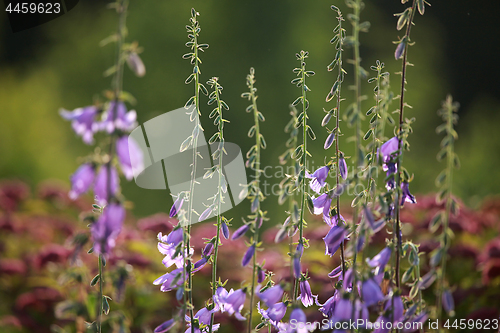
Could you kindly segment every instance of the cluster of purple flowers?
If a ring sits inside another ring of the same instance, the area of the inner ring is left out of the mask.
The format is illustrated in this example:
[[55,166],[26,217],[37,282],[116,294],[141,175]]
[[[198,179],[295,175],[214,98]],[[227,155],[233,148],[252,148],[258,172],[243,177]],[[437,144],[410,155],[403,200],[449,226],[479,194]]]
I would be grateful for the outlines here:
[[[117,169],[113,163],[112,156],[108,156],[106,163],[99,164],[96,159],[82,164],[70,178],[71,182],[71,189],[68,196],[74,200],[91,189],[94,191],[96,202],[104,208],[102,214],[94,224],[91,229],[95,244],[94,250],[98,253],[107,254],[114,247],[116,238],[120,232],[125,216],[125,210],[116,198],[119,188],[119,178]],[[94,134],[98,132],[104,132],[114,137],[114,149],[120,169],[127,180],[134,178],[132,163],[139,167],[143,160],[142,152],[137,143],[126,135],[136,126],[136,111],[127,111],[125,104],[121,101],[110,101],[105,112],[98,106],[88,106],[71,111],[61,110],[60,113],[63,118],[72,122],[72,127],[76,134],[82,137],[84,144],[94,144]]]

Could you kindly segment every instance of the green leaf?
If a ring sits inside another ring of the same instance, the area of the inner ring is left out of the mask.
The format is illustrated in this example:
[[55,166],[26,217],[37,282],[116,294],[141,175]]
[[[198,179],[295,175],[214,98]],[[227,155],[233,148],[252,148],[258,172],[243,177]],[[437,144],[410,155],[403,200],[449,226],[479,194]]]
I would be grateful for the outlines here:
[[442,223],[442,216],[443,218],[442,212],[438,212],[431,220],[429,224],[428,228],[431,233],[435,233],[441,225]]
[[437,187],[443,186],[441,185],[446,181],[447,177],[447,170],[445,169],[438,175],[435,182]]
[[368,140],[373,132],[373,130],[371,129],[369,129],[366,134],[365,134],[363,138],[364,140]]
[[187,150],[192,143],[194,137],[190,136],[188,138],[184,140],[180,147],[180,152],[183,152]]
[[402,282],[405,283],[409,280],[412,275],[414,267],[415,266],[410,266],[410,268],[404,272],[403,276],[402,277]]
[[91,287],[96,285],[97,283],[100,279],[100,274],[98,274],[91,280],[90,285]]
[[425,7],[424,0],[417,0],[417,6],[418,10],[421,15],[424,15],[425,9]]

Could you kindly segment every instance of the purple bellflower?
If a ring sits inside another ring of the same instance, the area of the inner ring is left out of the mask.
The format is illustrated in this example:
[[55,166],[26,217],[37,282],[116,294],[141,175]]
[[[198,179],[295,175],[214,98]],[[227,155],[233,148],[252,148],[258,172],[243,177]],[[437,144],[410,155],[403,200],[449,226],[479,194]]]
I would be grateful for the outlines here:
[[116,142],[116,150],[121,169],[127,180],[130,180],[134,177],[132,165],[133,165],[139,170],[144,169],[143,159],[143,155],[142,151],[136,141],[130,137],[122,136]]
[[82,137],[84,143],[89,144],[93,144],[93,134],[97,132],[98,128],[98,123],[94,120],[99,112],[98,108],[94,106],[86,106],[88,107],[78,108],[72,111],[64,110],[65,109],[60,110],[60,114],[64,119],[72,121],[72,127],[76,134]]
[[164,333],[168,331],[174,326],[176,322],[175,323],[174,319],[170,319],[170,320],[164,322],[158,326],[154,329],[154,333]]
[[184,197],[180,195],[179,195],[176,200],[172,206],[170,210],[169,215],[171,218],[177,215],[180,210],[181,209],[184,202]]
[[254,243],[249,247],[243,257],[242,261],[242,265],[243,267],[247,265],[249,265],[248,264],[254,255],[255,253],[256,244]]
[[296,251],[293,258],[293,268],[294,276],[295,278],[299,278],[301,275],[301,258],[303,254],[303,245],[300,241],[299,244],[297,246]]
[[394,318],[393,324],[395,324],[402,321],[404,317],[403,313],[404,309],[404,307],[400,296],[393,296],[393,298],[387,300],[384,309],[387,313],[391,313],[390,317]]
[[212,252],[214,247],[214,243],[212,242],[208,242],[210,243],[207,243],[202,252],[203,256],[210,256]]
[[312,294],[309,282],[306,280],[299,282],[300,290],[300,297],[302,304],[306,307],[313,305],[314,301],[314,299],[318,297],[317,296]]
[[283,302],[280,302],[273,305],[266,310],[261,308],[260,306],[260,302],[258,302],[257,305],[258,312],[266,319],[276,328],[278,328],[278,324],[282,319],[286,313],[287,307]]
[[265,273],[264,269],[259,266],[257,272],[257,281],[259,284],[263,282],[264,281],[266,276]]
[[184,283],[185,282],[183,278],[183,269],[185,268],[181,267],[183,268],[178,268],[173,270],[170,272],[163,275],[156,279],[153,283],[155,285],[162,285],[160,289],[163,292],[167,292],[179,287],[181,287]]
[[91,231],[94,241],[94,250],[100,254],[108,254],[115,245],[116,239],[121,230],[123,222],[125,218],[125,210],[119,203],[113,203],[104,208],[102,215],[99,218],[91,227]]
[[[94,192],[100,205],[105,205],[109,199],[115,195],[118,189],[119,181],[118,174],[115,168],[109,164],[101,166],[98,172],[95,181]],[[109,174],[111,176],[108,185],[108,178]]]
[[325,254],[331,256],[333,256],[340,246],[340,245],[345,238],[346,233],[346,229],[342,226],[333,226],[328,233],[323,239],[325,243],[326,249]]
[[[378,149],[377,154],[381,153],[382,161],[385,164],[390,161],[391,157],[391,155],[399,150],[399,142],[397,137],[393,137],[387,141]],[[384,170],[386,170],[385,167]]]
[[311,189],[317,193],[319,194],[322,188],[325,186],[326,182],[325,182],[329,172],[330,168],[329,166],[325,166],[316,170],[312,175],[310,174],[306,171],[305,177],[311,179],[310,183],[309,184]]
[[231,240],[235,240],[241,237],[249,230],[250,226],[249,224],[244,224],[244,225],[237,229],[233,234],[231,238]]
[[[270,307],[274,304],[281,300],[284,291],[282,285],[278,284],[262,292],[257,291],[256,294],[268,307]],[[257,286],[258,289],[260,289],[260,286]]]
[[88,191],[94,181],[95,175],[95,170],[93,165],[89,163],[85,163],[80,166],[70,178],[72,187],[69,193],[69,197],[74,200],[79,196],[84,193]]
[[346,161],[345,160],[343,154],[341,154],[339,160],[339,169],[341,177],[345,180],[347,179],[347,174],[348,174]]
[[132,130],[136,125],[136,112],[132,110],[128,112],[125,105],[122,101],[111,101],[108,108],[106,112],[103,116],[103,120],[100,124],[100,129],[105,131],[109,133],[113,133],[117,129],[128,132]]
[[377,275],[382,272],[383,272],[386,265],[390,259],[392,250],[388,247],[385,247],[385,248],[372,258],[371,260],[367,259],[367,263],[370,267],[375,268],[375,275]]
[[224,308],[230,315],[234,314],[237,319],[243,321],[247,319],[241,315],[241,311],[243,308],[246,298],[246,294],[245,290],[239,289],[235,291],[231,290],[223,300],[224,304]]
[[379,286],[373,279],[374,278],[370,278],[362,283],[362,297],[364,302],[366,306],[370,306],[379,302],[383,300],[384,296]]
[[227,239],[229,238],[229,229],[226,223],[224,222],[222,222],[222,234],[226,240]]
[[454,301],[453,297],[451,293],[448,289],[445,289],[442,295],[442,303],[444,310],[448,313],[450,313],[454,311]]
[[401,205],[404,205],[404,202],[410,202],[414,204],[417,202],[414,196],[410,193],[409,188],[409,183],[407,182],[402,182],[401,185],[402,192]]

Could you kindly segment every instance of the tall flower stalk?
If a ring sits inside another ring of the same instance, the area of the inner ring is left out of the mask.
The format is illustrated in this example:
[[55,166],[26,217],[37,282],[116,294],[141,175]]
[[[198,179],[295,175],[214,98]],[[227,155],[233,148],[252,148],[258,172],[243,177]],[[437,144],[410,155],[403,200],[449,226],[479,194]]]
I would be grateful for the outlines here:
[[190,62],[193,66],[193,73],[188,76],[185,83],[188,84],[194,81],[194,95],[186,103],[185,107],[188,108],[194,106],[193,112],[197,112],[198,116],[191,116],[191,120],[195,123],[192,135],[186,139],[188,143],[181,146],[181,150],[192,146],[192,154],[191,177],[189,191],[186,200],[188,201],[187,218],[187,223],[184,224],[184,241],[185,247],[181,253],[186,253],[185,269],[183,273],[185,276],[185,291],[183,297],[184,301],[183,310],[183,321],[188,310],[191,318],[191,329],[194,333],[195,326],[194,321],[192,289],[192,260],[190,254],[190,240],[191,226],[193,215],[193,202],[196,180],[198,152],[198,140],[199,134],[203,129],[199,121],[201,115],[200,106],[200,90],[206,95],[208,95],[208,91],[200,81],[200,76],[201,72],[199,66],[201,62],[199,56],[199,52],[208,48],[208,44],[200,44],[198,41],[199,33],[201,29],[197,18],[200,14],[192,7],[191,12],[190,25],[186,26],[189,40],[186,44],[192,51],[183,55],[183,59],[190,59]]
[[452,233],[449,227],[449,220],[451,215],[457,215],[459,208],[457,201],[452,197],[453,170],[460,167],[459,159],[454,150],[454,142],[459,138],[454,128],[458,121],[458,116],[456,113],[459,107],[458,103],[454,102],[449,94],[442,105],[442,109],[437,112],[442,118],[444,123],[436,128],[437,134],[446,133],[441,143],[441,149],[437,156],[439,162],[446,157],[446,168],[436,177],[436,185],[441,188],[436,198],[438,203],[445,202],[445,209],[436,215],[429,226],[432,232],[436,232],[437,228],[442,227],[440,238],[440,245],[431,255],[430,263],[433,268],[437,268],[437,314],[436,318],[440,320],[442,309],[449,314],[453,316],[454,308],[454,304],[452,295],[446,282],[446,273],[447,251],[451,243]]
[[[309,136],[313,141],[316,137],[310,126],[307,123],[308,116],[307,111],[309,104],[306,93],[310,90],[306,84],[306,78],[315,74],[313,71],[307,71],[305,61],[308,56],[308,52],[303,50],[296,54],[296,58],[300,63],[300,68],[295,68],[293,71],[298,77],[291,82],[301,88],[302,94],[291,104],[295,107],[298,103],[302,103],[302,111],[299,115],[297,125],[302,127],[302,134],[303,140],[301,145],[297,147],[294,153],[297,159],[301,158],[300,166],[301,168],[297,178],[297,186],[301,194],[300,211],[300,215],[298,221],[298,226],[299,236],[298,245],[294,255],[295,262],[299,265],[303,250],[308,245],[307,241],[304,237],[304,228],[306,224],[304,218],[306,203],[308,196],[306,192],[306,183],[305,178],[309,175],[307,169],[307,155],[311,156],[307,149],[307,136]],[[296,274],[295,278],[293,300],[296,303],[298,296],[300,274]]]
[[[327,71],[332,71],[337,65],[338,69],[338,72],[336,80],[326,98],[326,102],[331,101],[336,95],[336,107],[327,112],[322,122],[322,126],[326,126],[333,115],[335,118],[335,127],[329,134],[325,143],[324,148],[327,149],[331,146],[333,140],[335,140],[336,181],[336,188],[339,188],[341,175],[345,179],[347,176],[347,170],[344,168],[345,162],[343,155],[339,148],[340,122],[340,105],[342,100],[341,95],[341,87],[344,80],[344,76],[346,72],[343,68],[343,45],[345,37],[345,30],[342,26],[344,19],[341,12],[337,7],[332,5],[331,9],[337,12],[337,18],[338,24],[334,30],[335,35],[330,42],[335,45],[336,52],[334,60],[327,66]],[[345,276],[346,269],[344,239],[340,246],[341,266],[343,279]],[[337,195],[336,200],[336,211],[337,221],[341,221],[340,208],[340,195]]]
[[399,202],[403,195],[401,187],[402,184],[401,169],[404,148],[407,147],[407,142],[404,141],[406,136],[411,129],[409,121],[405,123],[404,112],[404,107],[408,105],[404,102],[405,93],[406,79],[408,60],[408,48],[410,44],[410,34],[415,12],[417,8],[422,16],[424,13],[425,0],[413,0],[412,6],[407,8],[404,12],[397,14],[398,18],[397,25],[397,30],[401,30],[406,26],[405,36],[399,41],[395,53],[395,59],[402,59],[401,82],[399,113],[399,122],[397,134],[398,142],[398,155],[396,159],[395,187],[396,191],[395,202],[395,222],[396,252],[395,275],[395,280],[398,290],[401,282],[400,275],[400,263],[402,239],[401,235],[400,206]]
[[266,142],[260,130],[260,122],[266,121],[264,117],[257,107],[257,89],[254,85],[256,81],[254,68],[250,68],[250,72],[247,76],[246,80],[246,84],[248,88],[248,92],[242,93],[241,97],[247,99],[252,102],[246,109],[247,112],[253,112],[254,124],[250,129],[248,133],[249,138],[255,137],[255,143],[250,149],[247,154],[248,162],[248,166],[255,171],[254,178],[249,185],[247,198],[251,201],[251,213],[248,217],[252,222],[253,235],[249,251],[255,251],[247,255],[253,255],[252,260],[252,271],[250,295],[250,306],[247,329],[248,333],[252,332],[252,322],[256,281],[256,275],[258,267],[256,262],[257,258],[256,249],[260,246],[259,237],[259,231],[266,214],[261,208],[261,202],[266,198],[260,188],[260,177],[262,172],[261,167],[261,149],[266,149]]
[[[218,192],[213,198],[213,203],[208,209],[217,210],[216,237],[208,243],[207,247],[213,247],[214,253],[212,257],[212,299],[215,299],[216,292],[219,285],[217,278],[217,263],[222,223],[227,223],[227,221],[222,215],[222,211],[221,207],[224,202],[224,196],[227,191],[227,183],[223,171],[223,157],[226,153],[224,146],[224,123],[228,121],[223,118],[223,109],[229,110],[228,106],[221,98],[223,87],[221,86],[217,77],[212,77],[207,83],[213,90],[209,96],[208,106],[215,103],[215,107],[209,115],[211,119],[215,118],[214,123],[217,127],[217,132],[210,138],[209,143],[213,143],[218,140],[219,144],[212,154],[212,159],[218,163],[215,166],[207,171],[204,176],[205,179],[211,177],[216,172],[218,176]],[[209,332],[213,332],[215,312],[211,312]]]

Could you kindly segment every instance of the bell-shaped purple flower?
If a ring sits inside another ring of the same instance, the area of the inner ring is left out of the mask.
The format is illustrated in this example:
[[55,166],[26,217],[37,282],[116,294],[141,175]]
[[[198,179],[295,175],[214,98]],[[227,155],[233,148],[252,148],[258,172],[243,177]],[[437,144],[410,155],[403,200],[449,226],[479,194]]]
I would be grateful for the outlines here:
[[409,183],[407,182],[402,182],[401,185],[402,192],[401,205],[404,205],[404,202],[410,202],[414,204],[417,202],[414,196],[410,193],[409,188]]
[[384,296],[378,284],[371,278],[370,278],[362,283],[362,297],[364,302],[366,306],[370,306],[379,302],[383,300]]
[[339,169],[341,177],[345,180],[346,178],[347,180],[347,165],[345,160],[343,154],[341,154],[338,162],[339,164]]
[[334,323],[344,321],[351,319],[352,313],[352,308],[353,306],[351,302],[348,298],[341,298],[336,302],[335,309],[333,313],[333,317],[331,319]]
[[133,165],[135,169],[140,170],[144,169],[143,154],[141,149],[134,139],[132,137],[122,136],[116,142],[116,150],[121,169],[124,174],[126,179],[131,180],[134,176],[133,169]]
[[[100,205],[104,205],[108,202],[109,198],[113,197],[116,193],[118,189],[119,180],[117,170],[112,166],[106,164],[99,169],[95,182],[94,190],[97,200]],[[108,178],[109,174],[111,176],[108,183]]]
[[246,320],[246,318],[241,315],[241,311],[243,308],[246,298],[246,293],[243,289],[239,289],[235,291],[230,291],[224,301],[224,305],[225,311],[227,311],[231,316],[233,313],[238,320]]
[[306,323],[307,319],[305,313],[299,308],[295,308],[294,310],[293,308],[291,315],[290,314],[290,319],[291,323],[293,321],[298,324],[299,323]]
[[394,318],[393,324],[395,324],[402,321],[404,317],[403,313],[404,311],[404,307],[400,296],[393,296],[393,298],[386,301],[386,303],[384,309],[387,313],[391,313],[390,317]]
[[373,215],[369,208],[365,205],[363,205],[363,213],[365,218],[365,222],[367,222],[371,229],[374,230],[375,228],[375,220]]
[[342,272],[342,265],[340,265],[338,266],[331,271],[328,275],[330,278],[335,278],[339,276]]
[[80,166],[70,178],[72,187],[69,193],[69,197],[74,200],[79,196],[84,193],[88,191],[92,184],[94,180],[95,176],[95,170],[93,165],[89,163],[85,163]]
[[377,276],[378,272],[383,272],[383,271],[391,256],[391,249],[388,247],[386,247],[376,255],[370,260],[368,259],[366,260],[368,265],[373,268],[377,268],[375,273]]
[[340,245],[345,238],[346,230],[343,226],[333,226],[328,233],[323,239],[325,243],[326,249],[325,254],[331,256],[337,251],[340,246]]
[[173,217],[177,215],[180,210],[182,206],[184,201],[184,197],[180,195],[179,195],[174,203],[171,208],[169,214],[170,217]]
[[212,252],[214,247],[214,243],[212,242],[208,242],[210,243],[207,243],[202,252],[203,256],[207,256],[211,255]]
[[229,229],[226,223],[224,222],[222,222],[222,234],[225,239],[228,239],[229,237]]
[[393,190],[395,187],[395,182],[394,175],[397,171],[397,167],[396,163],[389,162],[385,164],[384,163],[384,168],[386,171],[386,184],[385,186],[387,190]]
[[257,290],[256,295],[269,307],[281,300],[284,291],[283,290],[282,286],[279,284],[267,289],[262,293],[258,291]]
[[321,190],[325,185],[326,183],[326,179],[328,175],[330,168],[329,166],[325,166],[316,170],[312,175],[310,174],[306,171],[305,177],[311,179],[310,183],[309,184],[311,189],[317,193],[319,194]]
[[184,262],[183,257],[177,250],[176,246],[172,244],[166,244],[159,242],[157,246],[159,251],[161,254],[165,255],[164,260],[163,258],[162,262],[166,268],[168,268],[173,265],[175,264],[177,268],[180,268],[184,266]]
[[127,112],[127,109],[125,105],[122,101],[111,101],[107,110],[103,117],[103,120],[100,124],[100,129],[112,133],[117,129],[127,132],[132,130],[136,125],[136,118],[137,116],[134,110]]
[[443,309],[448,313],[453,312],[454,310],[454,301],[453,297],[451,293],[448,289],[445,289],[443,292],[442,297],[442,301]]
[[314,299],[318,296],[312,295],[312,294],[309,282],[306,280],[299,282],[300,290],[300,297],[302,304],[306,307],[313,305]]
[[[428,316],[427,312],[423,312],[409,319],[406,322],[404,326],[405,327],[402,331],[402,333],[407,333],[414,332],[418,330],[418,326],[417,323],[422,323],[422,324],[427,320]],[[410,328],[405,328],[408,327]]]
[[257,272],[257,281],[259,284],[263,282],[264,281],[266,276],[265,273],[264,269],[259,266]]
[[201,259],[196,262],[193,266],[193,270],[192,271],[193,273],[198,271],[202,269],[206,264],[208,261],[209,257],[202,257]]
[[175,323],[174,319],[170,319],[170,320],[164,322],[158,326],[154,329],[154,333],[164,333],[168,331],[174,326],[176,322]]
[[395,51],[395,59],[397,60],[403,57],[403,55],[405,48],[406,44],[405,41],[403,41],[399,43]]
[[64,119],[72,121],[72,127],[76,134],[82,137],[84,143],[89,144],[93,144],[93,135],[98,129],[98,125],[95,120],[99,110],[96,106],[86,106],[88,107],[78,108],[72,111],[64,110],[65,109],[60,110],[60,114]]
[[166,243],[171,244],[172,244],[175,246],[179,244],[183,239],[184,234],[183,233],[183,229],[180,227],[176,227],[178,228],[175,228],[170,232],[166,238]]
[[153,283],[155,285],[162,285],[160,289],[163,292],[167,292],[179,287],[180,287],[184,284],[183,273],[184,268],[182,267],[183,268],[178,268],[171,271],[171,272],[167,273],[156,279]]
[[235,240],[241,237],[249,230],[250,226],[249,224],[244,224],[244,225],[237,229],[233,234],[231,238],[231,240]]
[[322,213],[324,217],[328,217],[330,213],[330,209],[332,198],[326,193],[324,193],[317,197],[312,199],[314,210],[314,214],[318,215]]
[[212,212],[213,210],[213,206],[210,206],[206,208],[199,217],[198,221],[200,222],[208,218]]
[[387,141],[378,149],[377,154],[377,156],[380,152],[382,159],[383,163],[387,163],[390,159],[391,155],[399,150],[399,142],[397,137],[393,137]]
[[330,148],[333,143],[335,139],[335,131],[334,131],[330,133],[325,141],[324,146],[325,151],[326,149]]
[[247,265],[249,265],[248,264],[254,255],[255,251],[255,247],[256,247],[255,243],[249,247],[243,257],[242,261],[242,265],[243,267]]
[[323,304],[319,310],[319,311],[323,313],[324,316],[329,318],[332,317],[337,303],[339,299],[339,294],[337,290],[336,290],[333,296],[332,296]]
[[389,318],[385,316],[380,315],[374,324],[375,327],[378,327],[372,332],[375,333],[389,333],[391,330],[392,329],[388,327],[391,326],[386,324],[391,322]]
[[105,207],[103,212],[97,221],[92,225],[91,230],[94,242],[94,249],[96,253],[103,254],[108,254],[115,245],[116,239],[121,230],[123,222],[125,218],[125,210],[119,203],[112,203]]
[[299,278],[301,275],[301,257],[303,253],[303,245],[300,241],[299,244],[297,246],[296,251],[293,258],[293,268],[294,276],[295,278]]
[[266,310],[261,308],[260,306],[260,302],[258,302],[257,305],[258,312],[266,319],[269,320],[272,325],[276,328],[278,328],[278,324],[282,319],[286,313],[287,307],[283,302],[280,302],[273,305]]

